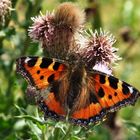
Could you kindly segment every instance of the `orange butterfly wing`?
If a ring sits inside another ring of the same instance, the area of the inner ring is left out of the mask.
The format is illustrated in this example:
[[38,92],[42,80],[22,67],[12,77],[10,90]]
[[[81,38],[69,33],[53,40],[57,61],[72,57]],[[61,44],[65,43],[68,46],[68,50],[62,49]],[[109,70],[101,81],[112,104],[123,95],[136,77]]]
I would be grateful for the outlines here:
[[95,92],[99,102],[103,108],[107,108],[107,111],[110,112],[115,111],[121,107],[128,105],[133,105],[140,94],[138,90],[133,87],[125,82],[118,79],[110,75],[100,74],[102,73],[95,72],[93,78],[94,76]]
[[[130,85],[122,81],[121,81],[114,77],[97,71],[89,71],[91,72],[87,72],[87,86],[88,87],[83,87],[84,91],[86,92],[81,93],[79,98],[82,99],[86,96],[88,95],[87,105],[86,106],[76,110],[76,108],[70,115],[69,121],[74,123],[77,124],[83,125],[87,125],[90,123],[96,123],[100,121],[110,112],[118,110],[120,108],[130,104],[134,104],[138,97],[140,95],[138,90],[134,88]],[[36,92],[37,91],[41,92],[40,91],[44,90],[44,95],[46,96],[47,94],[47,97],[43,97],[37,101],[41,109],[45,112],[45,116],[48,117],[60,120],[66,118],[65,106],[62,106],[62,103],[60,102],[60,98],[57,98],[57,97],[59,93],[57,90],[57,86],[51,91],[47,93],[44,89],[48,89],[49,85],[53,85],[56,81],[60,81],[64,84],[64,80],[65,74],[68,70],[67,65],[66,65],[55,59],[46,58],[32,57],[24,57],[17,59],[17,71],[30,83],[31,87],[37,88],[32,90],[29,86],[30,91]],[[80,102],[80,106],[84,100],[78,100],[76,101]],[[89,90],[85,90],[84,88],[86,88]]]
[[49,118],[57,120],[64,120],[64,119],[66,115],[66,113],[64,109],[60,103],[56,98],[54,93],[52,92],[51,92],[47,95],[49,96],[45,99],[39,100],[38,102],[39,106],[44,113],[44,117],[46,118]]
[[67,66],[66,65],[59,62],[55,59],[46,58],[36,57],[22,57],[18,59],[17,60],[17,72],[23,76],[30,84],[32,86],[37,88],[38,89],[42,89],[47,88],[49,84],[56,80],[60,79],[60,78],[64,72],[65,71],[67,70]]
[[63,76],[64,74],[67,70],[67,66],[59,61],[59,62],[55,59],[46,58],[36,57],[22,57],[18,59],[17,60],[17,72],[23,76],[29,83],[30,84],[27,89],[27,96],[31,98],[34,98],[34,96],[38,96],[39,94],[39,99],[38,97],[37,101],[42,110],[43,111],[44,111],[46,116],[59,118],[62,116],[60,115],[65,115],[64,109],[62,108],[60,103],[59,102],[56,98],[54,93],[53,92],[49,93],[49,87],[51,87],[51,84],[55,81],[63,79]]
[[96,123],[103,120],[109,112],[113,112],[125,106],[131,104],[132,106],[140,95],[139,91],[130,85],[125,82],[121,81],[114,77],[97,71],[95,71],[89,73],[89,92],[86,94],[89,94],[89,102],[87,106],[86,107],[72,113],[70,121],[71,121],[74,123],[82,125],[86,125],[90,123]]

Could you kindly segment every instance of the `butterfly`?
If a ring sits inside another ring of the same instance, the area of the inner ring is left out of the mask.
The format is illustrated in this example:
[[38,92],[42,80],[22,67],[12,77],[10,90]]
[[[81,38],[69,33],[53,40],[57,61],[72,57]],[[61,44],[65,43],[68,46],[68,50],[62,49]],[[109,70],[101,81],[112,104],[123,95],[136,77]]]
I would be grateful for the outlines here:
[[34,56],[34,57],[28,56],[30,57],[22,57],[17,59],[17,72],[25,78],[29,84],[28,89],[28,94],[33,94],[37,97],[36,101],[39,106],[44,113],[45,118],[49,118],[57,120],[66,120],[67,117],[69,122],[83,126],[86,126],[90,124],[95,124],[101,121],[111,112],[117,111],[119,109],[128,105],[134,105],[140,94],[140,93],[137,89],[123,81],[120,80],[111,75],[98,71],[91,69],[86,68],[84,64],[79,61],[71,64],[66,61],[55,59],[56,58],[38,57]]

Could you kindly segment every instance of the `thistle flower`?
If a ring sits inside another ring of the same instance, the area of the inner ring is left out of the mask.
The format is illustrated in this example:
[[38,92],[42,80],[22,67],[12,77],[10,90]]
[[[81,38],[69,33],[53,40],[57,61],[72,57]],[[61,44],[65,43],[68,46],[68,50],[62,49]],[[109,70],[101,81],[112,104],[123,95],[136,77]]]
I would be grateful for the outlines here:
[[10,13],[11,3],[11,1],[9,0],[0,0],[0,24],[4,25],[5,24],[5,20],[6,16]]
[[86,43],[86,47],[82,48],[80,54],[81,55],[83,60],[84,60],[88,67],[93,68],[96,64],[100,64],[105,65],[108,67],[109,67],[109,65],[113,63],[119,59],[119,58],[115,53],[117,50],[118,49],[111,46],[115,43],[115,41],[114,37],[107,32],[106,32],[101,29],[100,28],[100,32],[95,31],[95,33],[92,33],[91,37],[89,39]]
[[60,59],[66,59],[67,53],[68,55],[70,48],[72,51],[71,47],[73,48],[76,46],[74,42],[75,42],[74,36],[76,31],[79,30],[84,22],[84,15],[76,6],[71,3],[67,3],[69,2],[61,4],[60,5],[55,12],[51,13],[47,13],[46,15],[43,15],[33,18],[32,19],[34,23],[33,24],[29,29],[29,35],[31,38],[32,39],[41,42],[43,48],[45,53],[50,55],[48,56],[52,57],[50,56]]
[[53,22],[54,15],[52,14],[54,13],[48,13],[47,11],[46,15],[42,15],[38,16],[32,18],[33,22],[33,24],[30,28],[29,26],[29,34],[30,38],[36,41],[44,42],[45,43],[49,46],[53,43],[52,42],[54,31],[54,26],[52,22]]

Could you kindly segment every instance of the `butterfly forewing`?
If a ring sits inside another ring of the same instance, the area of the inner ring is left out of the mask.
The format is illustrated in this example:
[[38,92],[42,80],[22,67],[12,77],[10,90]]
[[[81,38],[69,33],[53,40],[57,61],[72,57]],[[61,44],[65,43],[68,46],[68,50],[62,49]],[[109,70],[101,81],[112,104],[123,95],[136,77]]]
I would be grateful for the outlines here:
[[36,87],[38,89],[40,89],[47,88],[49,84],[56,80],[60,79],[60,78],[67,69],[67,67],[66,65],[61,63],[54,59],[37,57],[22,57],[18,59],[17,60],[17,72],[22,75],[28,81],[30,85]]
[[140,95],[138,90],[133,87],[125,82],[122,81],[110,75],[107,75],[103,73],[95,71],[93,75],[93,81],[95,94],[98,99],[99,102],[102,107],[107,109],[108,112],[117,110],[118,109],[122,107],[130,104],[133,105],[138,97]]

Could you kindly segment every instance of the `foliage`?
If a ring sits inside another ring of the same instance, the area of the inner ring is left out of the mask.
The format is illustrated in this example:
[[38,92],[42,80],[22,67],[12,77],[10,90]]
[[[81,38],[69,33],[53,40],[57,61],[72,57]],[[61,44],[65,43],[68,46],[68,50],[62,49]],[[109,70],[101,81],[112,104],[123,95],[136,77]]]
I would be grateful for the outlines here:
[[[11,13],[6,19],[5,25],[0,25],[0,96],[0,139],[9,140],[20,139],[47,140],[60,140],[58,139],[67,140],[65,139],[76,140],[84,139],[93,140],[109,140],[113,139],[128,140],[136,140],[140,139],[140,111],[139,102],[133,107],[127,107],[118,112],[115,120],[118,124],[113,128],[110,129],[108,125],[105,123],[100,124],[94,127],[90,125],[90,128],[82,128],[79,126],[74,126],[67,123],[51,121],[52,120],[44,121],[43,116],[36,106],[29,105],[26,99],[25,92],[27,85],[27,83],[23,80],[21,76],[17,75],[15,68],[16,58],[27,55],[36,55],[40,56],[43,55],[42,51],[39,44],[31,41],[28,35],[28,29],[32,22],[31,17],[38,15],[41,10],[44,14],[46,10],[53,10],[58,4],[65,0],[53,0],[49,1],[41,0],[12,0],[12,8]],[[118,54],[123,58],[114,69],[114,74],[121,79],[130,83],[140,89],[139,81],[140,77],[139,67],[140,67],[140,42],[139,38],[140,36],[139,21],[140,17],[139,0],[131,1],[133,0],[116,1],[118,0],[109,0],[105,1],[101,0],[97,2],[93,0],[92,5],[90,2],[91,0],[72,0],[78,5],[82,8],[90,15],[87,21],[86,27],[94,29],[98,28],[102,25],[104,30],[108,30],[116,36],[117,41],[116,46],[119,50]],[[90,13],[91,13],[93,17],[92,19]]]

